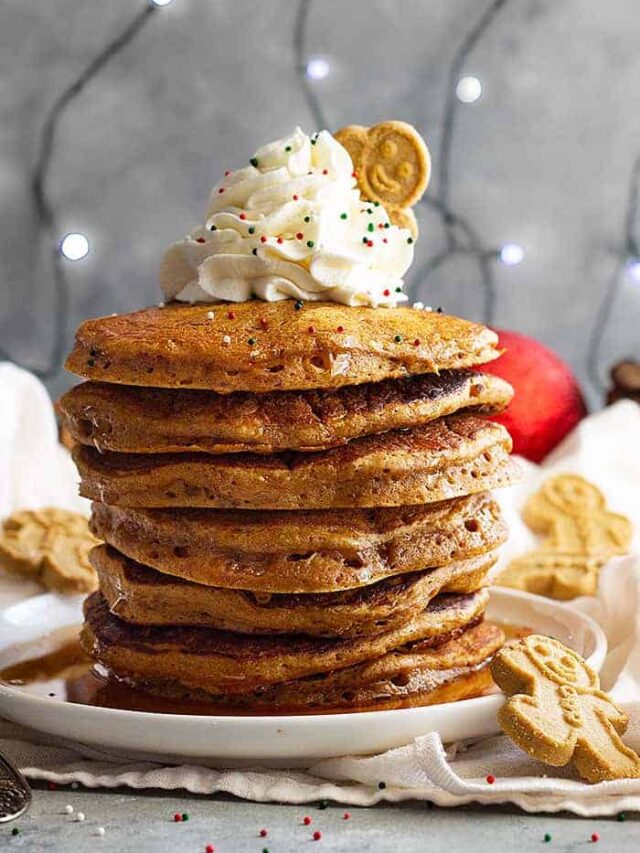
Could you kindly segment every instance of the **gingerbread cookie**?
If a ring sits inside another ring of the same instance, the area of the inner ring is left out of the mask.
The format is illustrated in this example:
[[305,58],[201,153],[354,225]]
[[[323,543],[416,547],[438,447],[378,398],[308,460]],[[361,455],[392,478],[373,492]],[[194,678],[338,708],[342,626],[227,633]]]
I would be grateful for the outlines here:
[[524,520],[533,531],[544,536],[539,548],[514,560],[498,578],[500,584],[565,600],[581,595],[595,595],[600,569],[610,557],[628,552],[633,531],[631,523],[626,517],[607,511],[604,495],[591,483],[578,475],[564,474],[549,478],[539,491],[529,499],[522,512]]
[[534,634],[502,648],[491,663],[491,671],[495,682],[509,697],[498,713],[498,720],[503,731],[521,748],[534,758],[552,766],[565,766],[571,761],[581,777],[590,782],[640,777],[640,757],[620,740],[628,725],[627,715],[600,689],[598,676],[578,654],[554,639]]
[[100,542],[89,532],[87,519],[79,514],[55,508],[45,508],[37,511],[25,510],[14,513],[3,522],[0,532],[0,566],[14,573],[29,577],[40,582],[49,589],[65,593],[88,592],[97,588],[97,576],[88,559],[89,551]]
[[347,126],[336,133],[335,138],[346,148],[352,159],[358,182],[363,198],[381,203],[387,211],[392,222],[399,227],[408,228],[415,238],[417,234],[417,224],[410,208],[420,199],[428,184],[431,165],[428,149],[418,132],[408,123],[397,121],[387,121],[368,128],[357,125]]

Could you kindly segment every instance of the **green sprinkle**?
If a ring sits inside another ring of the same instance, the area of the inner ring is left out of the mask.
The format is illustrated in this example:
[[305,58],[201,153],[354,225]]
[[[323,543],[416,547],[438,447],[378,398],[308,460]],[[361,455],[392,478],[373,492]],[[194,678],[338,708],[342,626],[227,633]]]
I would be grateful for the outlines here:
[[375,207],[379,207],[380,206],[380,202],[379,201],[375,201],[374,204]]
[[12,829],[12,833],[10,833],[14,836],[16,836],[19,834],[20,830],[18,827],[13,827]]
[[269,853],[269,849],[265,847],[264,847],[262,851],[262,853]]
[[304,218],[304,222],[309,223],[311,219],[311,217],[309,216],[305,216]]
[[317,139],[318,138],[312,138],[311,141],[311,145],[316,145]]
[[87,362],[87,366],[92,367],[96,366],[95,365],[95,360],[93,359],[88,359]]
[[370,215],[373,214],[373,210],[370,208],[368,208],[366,212]]
[[413,244],[414,241],[412,237],[408,237],[406,242],[410,245]]
[[402,291],[402,287],[398,286],[400,287],[396,287],[395,290],[396,293],[401,293]]
[[257,256],[257,248],[253,248],[252,250],[252,254],[255,256]]
[[388,228],[390,227],[390,223],[389,222],[385,222],[387,223],[384,223],[384,228]]
[[342,220],[346,220],[348,217],[347,213],[342,213],[341,215],[340,213],[340,217]]
[[362,238],[362,242],[365,244],[368,243],[369,239],[367,236],[365,236]]
[[314,245],[314,241],[310,240],[305,244],[310,248],[313,248],[315,244]]
[[255,233],[255,226],[249,226],[248,229],[248,233],[252,235],[253,234]]
[[543,839],[546,844],[552,840],[552,837],[550,833],[545,833],[545,834]]
[[215,231],[217,230],[217,226],[215,225],[211,225],[210,228],[211,231]]
[[189,819],[189,814],[187,813],[182,813],[181,818],[182,816],[182,821],[188,821]]
[[301,310],[304,304],[302,300],[299,300],[295,302],[294,305],[295,310]]
[[622,812],[618,814],[617,817],[618,822],[625,822],[626,820],[626,814],[623,812]]
[[398,335],[395,335],[394,340],[397,344],[398,343],[402,342],[403,339],[401,335],[400,334],[396,334]]
[[255,157],[254,157],[250,159],[250,163],[253,167],[257,167],[258,165],[258,159]]
[[257,343],[256,338],[252,337],[250,337],[247,342],[249,344],[247,345],[253,346]]
[[326,800],[321,800],[319,803],[318,808],[321,810],[326,810],[328,807],[328,801]]
[[373,223],[369,223],[369,224],[367,227],[367,228],[369,232],[373,232],[374,231],[374,227]]
[[384,781],[380,781],[378,784],[378,788],[383,791],[386,787],[386,783]]
[[285,152],[289,153],[292,149],[292,147],[288,145],[289,146],[285,146]]

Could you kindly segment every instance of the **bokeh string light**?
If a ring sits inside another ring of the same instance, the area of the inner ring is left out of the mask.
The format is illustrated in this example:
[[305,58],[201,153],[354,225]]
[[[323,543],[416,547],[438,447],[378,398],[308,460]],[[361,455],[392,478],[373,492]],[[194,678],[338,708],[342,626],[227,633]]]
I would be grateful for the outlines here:
[[636,158],[631,171],[624,222],[624,235],[622,245],[617,249],[615,265],[596,315],[588,349],[588,368],[590,380],[598,391],[606,391],[607,383],[600,373],[600,360],[603,341],[617,301],[627,277],[631,278],[635,285],[640,284],[640,241],[636,237],[636,230],[640,225],[640,153]]
[[[474,104],[483,96],[481,79],[464,73],[470,54],[510,0],[493,0],[463,39],[448,68],[437,174],[436,191],[426,195],[421,203],[430,207],[441,219],[445,233],[445,247],[426,261],[413,277],[415,290],[425,284],[431,275],[454,256],[466,256],[476,261],[480,285],[484,292],[484,321],[491,323],[494,319],[497,299],[494,266],[497,261],[508,267],[518,266],[525,258],[525,249],[517,243],[506,242],[496,248],[486,245],[467,218],[454,211],[450,203],[451,171],[450,164],[457,111],[460,106]],[[109,62],[132,41],[155,12],[173,0],[148,0],[121,32],[108,42],[82,72],[57,98],[46,117],[40,136],[38,156],[31,180],[31,191],[35,209],[38,245],[46,245],[51,253],[54,285],[54,333],[50,360],[45,368],[32,370],[42,378],[50,378],[60,370],[66,341],[66,323],[69,310],[69,288],[64,267],[70,261],[81,260],[90,252],[87,235],[76,232],[62,236],[59,230],[57,213],[48,194],[47,183],[59,123],[67,107]],[[625,238],[604,296],[597,312],[588,350],[589,376],[597,388],[604,388],[604,383],[599,374],[599,363],[604,335],[626,277],[640,284],[640,246],[634,235],[639,209],[640,155],[632,171],[625,223]],[[294,22],[293,38],[296,74],[316,128],[332,128],[319,96],[319,85],[331,72],[329,60],[323,55],[308,55],[306,48],[307,23],[312,0],[300,0]],[[0,358],[11,360],[10,354],[0,347]]]

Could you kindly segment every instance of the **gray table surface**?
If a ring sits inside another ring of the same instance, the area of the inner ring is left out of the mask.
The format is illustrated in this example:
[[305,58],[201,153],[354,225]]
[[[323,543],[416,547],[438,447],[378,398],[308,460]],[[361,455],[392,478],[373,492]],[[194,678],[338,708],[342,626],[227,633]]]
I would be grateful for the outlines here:
[[[640,850],[640,815],[627,815],[625,820],[582,818],[570,815],[529,815],[512,808],[467,807],[458,809],[437,809],[418,802],[349,809],[351,820],[344,821],[345,807],[331,804],[324,810],[316,804],[298,806],[248,803],[224,796],[211,797],[159,792],[133,793],[122,788],[114,791],[60,788],[52,792],[39,784],[34,791],[34,803],[26,816],[0,828],[0,851],[90,851],[175,853],[205,853],[206,845],[213,844],[217,853],[290,853],[327,851],[381,853],[445,853],[515,850],[519,853],[531,850],[592,850],[597,853]],[[83,823],[64,813],[67,803],[87,816]],[[188,822],[173,823],[174,813],[188,812]],[[315,829],[322,831],[322,840],[314,842],[311,835]],[[594,832],[601,836],[596,845],[590,839]],[[307,814],[313,823],[306,827],[302,820]],[[98,826],[106,828],[104,838],[97,834]],[[265,839],[258,834],[263,827],[269,832]],[[544,833],[551,833],[551,840],[545,844]],[[11,833],[15,825],[20,830],[16,836]]]

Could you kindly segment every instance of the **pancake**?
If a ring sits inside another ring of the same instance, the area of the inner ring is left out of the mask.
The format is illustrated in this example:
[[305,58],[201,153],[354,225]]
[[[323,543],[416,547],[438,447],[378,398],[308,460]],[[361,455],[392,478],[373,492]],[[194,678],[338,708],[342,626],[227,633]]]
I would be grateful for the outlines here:
[[346,306],[334,303],[295,303],[292,299],[273,303],[256,300],[235,304],[170,304],[162,308],[153,307],[132,313],[87,320],[77,330],[74,348],[66,361],[67,370],[82,377],[112,383],[168,388],[199,388],[225,393],[236,391],[261,392],[339,387],[444,370],[472,367],[499,357],[497,334],[479,324],[446,315],[405,308],[385,309]]
[[359,436],[419,425],[462,410],[491,415],[504,409],[511,399],[513,389],[498,377],[467,370],[459,370],[346,387],[335,390],[275,392],[261,395],[239,392],[225,395],[204,391],[143,388],[97,382],[85,382],[68,391],[59,402],[63,425],[77,442],[104,450],[132,453],[157,453],[199,451],[213,453],[243,452],[270,453],[284,450],[315,451],[341,445]]
[[275,595],[199,585],[157,572],[131,560],[108,546],[103,545],[92,549],[91,561],[98,574],[101,592],[113,614],[127,622],[142,625],[190,625],[251,634],[304,634],[323,637],[354,637],[380,634],[398,627],[426,608],[430,601],[441,592],[472,593],[486,585],[487,573],[496,562],[497,552],[441,567],[390,578],[360,589],[332,593]]
[[[156,678],[134,678],[133,686],[180,702],[195,701],[209,712],[255,714],[295,714],[370,711],[422,706],[460,700],[480,695],[493,685],[488,664],[504,642],[504,635],[498,627],[483,622],[433,648],[426,648],[420,645],[395,650],[377,659],[334,671],[289,681],[246,693],[211,694],[204,690],[187,686],[180,679]],[[128,682],[133,681],[128,673],[119,676]],[[198,713],[196,704],[191,712]],[[144,697],[140,706],[144,710]]]
[[481,619],[488,600],[487,590],[481,590],[467,595],[449,594],[437,596],[425,609],[396,629],[374,637],[329,639],[298,636],[254,636],[194,627],[142,626],[129,624],[112,615],[100,592],[89,595],[84,605],[85,621],[81,633],[81,642],[85,651],[96,660],[118,674],[140,679],[176,680],[187,688],[220,693],[245,693],[268,685],[342,668],[379,657],[396,648],[419,641],[425,647],[435,645],[452,632],[460,631]]
[[165,573],[210,586],[273,593],[322,593],[359,587],[390,576],[465,560],[493,551],[506,540],[507,530],[496,502],[486,493],[423,506],[363,510],[271,511],[121,508],[94,502],[90,526],[95,535],[135,561]]
[[254,454],[211,455],[205,454],[100,454],[96,449],[77,444],[73,455],[81,477],[80,493],[85,497],[118,506],[143,507],[179,506],[258,509],[299,509],[395,506],[428,503],[508,485],[516,480],[517,465],[509,458],[511,439],[503,426],[469,415],[455,415],[409,430],[363,437],[341,447],[317,453],[264,455]]

